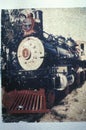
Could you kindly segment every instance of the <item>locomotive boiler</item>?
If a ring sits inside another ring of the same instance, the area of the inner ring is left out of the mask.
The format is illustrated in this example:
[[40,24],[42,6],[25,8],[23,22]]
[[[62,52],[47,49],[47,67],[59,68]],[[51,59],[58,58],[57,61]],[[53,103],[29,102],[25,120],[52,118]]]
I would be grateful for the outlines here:
[[[2,10],[2,22],[1,20],[2,28],[2,51],[1,49],[2,55],[2,87],[4,87],[7,92],[15,89],[18,90],[39,90],[40,88],[44,89],[47,94],[53,90],[64,90],[67,86],[71,86],[75,83],[80,84],[79,79],[77,82],[77,77],[79,74],[80,79],[84,81],[86,77],[86,72],[82,70],[84,70],[86,66],[86,57],[84,54],[84,50],[79,47],[76,41],[71,38],[71,37],[66,39],[65,37],[61,36],[54,36],[51,34],[46,33],[48,32],[43,31],[43,22],[42,11],[33,9],[29,11],[30,10],[25,10],[19,9],[21,10]],[[81,73],[82,71],[81,78],[80,76],[79,69]]]

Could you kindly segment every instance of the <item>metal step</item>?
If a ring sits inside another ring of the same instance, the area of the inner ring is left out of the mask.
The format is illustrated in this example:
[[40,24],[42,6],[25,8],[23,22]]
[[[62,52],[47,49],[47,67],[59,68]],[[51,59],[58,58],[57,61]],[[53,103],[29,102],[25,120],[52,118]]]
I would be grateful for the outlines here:
[[13,114],[24,113],[45,113],[49,111],[46,107],[46,100],[45,93],[44,89],[40,89],[39,91],[37,90],[25,90],[17,91],[17,90],[10,92],[4,94],[3,99],[3,103],[6,108],[7,108],[8,112],[9,113]]

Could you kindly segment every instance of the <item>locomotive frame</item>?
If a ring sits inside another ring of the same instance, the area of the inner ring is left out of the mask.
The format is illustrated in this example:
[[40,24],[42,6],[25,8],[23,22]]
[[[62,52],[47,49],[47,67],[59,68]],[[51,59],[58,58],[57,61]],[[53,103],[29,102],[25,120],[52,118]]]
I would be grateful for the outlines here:
[[[43,30],[43,19],[42,14],[43,12],[39,10],[31,10],[31,12],[26,11],[21,9],[22,10],[14,10],[10,11],[6,10],[2,10],[2,51],[1,49],[2,57],[2,88],[4,88],[5,92],[4,96],[3,97],[3,103],[4,105],[10,113],[33,113],[46,112],[46,101],[48,105],[48,107],[54,106],[53,105],[56,99],[56,92],[57,90],[61,91],[65,90],[67,86],[69,87],[75,84],[79,85],[85,81],[86,77],[86,69],[85,71],[86,65],[86,56],[84,56],[84,48],[79,48],[76,41],[71,38],[66,39],[65,37],[61,36],[56,37],[44,31]],[[26,104],[26,106],[30,104],[31,108],[28,107],[28,111],[24,109],[24,102],[22,106],[21,103],[24,100],[28,101],[27,97],[32,101]],[[17,97],[13,96],[13,100],[11,102],[10,98],[13,94],[18,96]],[[36,109],[37,101],[39,105],[39,106],[37,110]],[[33,110],[33,107],[35,102],[36,102],[35,106],[35,110]],[[47,38],[43,35],[45,34],[48,36]],[[11,108],[15,108],[12,112]],[[15,99],[16,101],[15,106],[14,103]],[[81,49],[79,53],[78,49]],[[8,86],[12,86],[11,88]],[[40,105],[41,103],[43,106]],[[44,110],[42,110],[43,107]],[[76,64],[77,61],[77,66]],[[7,99],[8,96],[8,101]],[[40,110],[41,107],[41,111]]]

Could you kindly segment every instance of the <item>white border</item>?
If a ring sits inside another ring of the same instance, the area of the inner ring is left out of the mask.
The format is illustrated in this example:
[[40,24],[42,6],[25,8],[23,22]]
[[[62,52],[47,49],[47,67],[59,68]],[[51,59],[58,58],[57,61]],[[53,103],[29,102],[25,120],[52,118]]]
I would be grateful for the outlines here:
[[33,7],[38,8],[48,8],[46,7],[51,8],[55,8],[59,7],[57,8],[64,7],[71,7],[69,8],[74,7],[85,7],[86,5],[86,0],[1,0],[0,4],[0,8],[3,9],[8,9],[6,8],[10,9],[17,8],[15,9],[20,8],[35,8]]
[[[21,8],[58,8],[62,7],[66,8],[67,7],[71,8],[74,7],[86,7],[86,0],[1,0],[0,5],[0,9],[6,9]],[[76,129],[81,130],[85,130],[86,128],[86,122],[77,122],[71,123],[72,122],[61,123],[28,123],[24,122],[26,123],[21,122],[17,123],[2,123],[1,118],[0,120],[0,130],[14,130],[16,129],[21,130],[25,129],[23,130],[41,130],[39,129],[43,130],[47,130],[45,129],[50,130],[74,130]],[[1,93],[0,94],[0,104],[1,102]],[[0,30],[1,28],[1,23],[0,25]],[[1,114],[1,109],[0,111],[0,116]],[[1,14],[1,10],[0,12]],[[1,16],[0,18],[1,20]],[[0,40],[1,42],[1,38]],[[1,91],[1,87],[0,90]],[[0,31],[1,32],[1,29]],[[1,33],[0,34],[1,36]]]

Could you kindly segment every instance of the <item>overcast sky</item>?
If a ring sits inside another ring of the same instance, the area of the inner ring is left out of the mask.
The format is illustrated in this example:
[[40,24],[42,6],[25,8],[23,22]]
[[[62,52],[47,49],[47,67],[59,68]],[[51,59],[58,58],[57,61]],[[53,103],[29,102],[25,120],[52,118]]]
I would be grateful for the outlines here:
[[62,35],[66,37],[69,37],[70,36],[76,40],[81,40],[86,41],[86,8],[53,8],[55,9],[49,8],[44,8],[46,9],[41,9],[43,12],[43,26],[45,31],[52,34],[57,35]]

